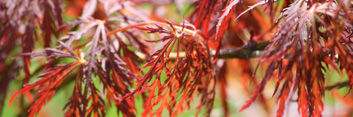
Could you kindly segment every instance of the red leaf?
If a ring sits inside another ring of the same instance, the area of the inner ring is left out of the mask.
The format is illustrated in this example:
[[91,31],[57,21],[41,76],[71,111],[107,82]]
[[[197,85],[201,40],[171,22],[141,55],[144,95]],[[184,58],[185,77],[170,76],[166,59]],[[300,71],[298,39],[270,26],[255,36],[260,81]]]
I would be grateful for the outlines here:
[[17,95],[25,93],[28,91],[29,91],[38,86],[40,87],[39,92],[34,96],[38,98],[34,104],[32,105],[30,109],[31,111],[30,115],[33,115],[38,112],[45,103],[47,101],[52,97],[55,92],[55,89],[59,87],[61,83],[70,72],[76,67],[81,64],[78,62],[74,62],[69,64],[62,66],[58,67],[54,69],[47,71],[43,77],[43,78],[36,82],[32,84],[25,85],[24,88],[16,92],[10,99],[8,105],[10,107],[13,100]]
[[292,87],[292,83],[293,84],[291,80],[293,80],[289,77],[287,77],[291,79],[287,79],[283,85],[283,88],[282,88],[280,96],[277,99],[277,103],[279,103],[279,108],[278,106],[277,115],[275,116],[279,117],[283,116],[283,112],[285,107],[285,104],[287,100]]
[[222,38],[227,28],[228,28],[228,24],[236,5],[239,3],[239,0],[233,0],[224,10],[222,14],[217,23],[216,27],[216,31],[215,35],[216,33],[215,40],[217,41]]

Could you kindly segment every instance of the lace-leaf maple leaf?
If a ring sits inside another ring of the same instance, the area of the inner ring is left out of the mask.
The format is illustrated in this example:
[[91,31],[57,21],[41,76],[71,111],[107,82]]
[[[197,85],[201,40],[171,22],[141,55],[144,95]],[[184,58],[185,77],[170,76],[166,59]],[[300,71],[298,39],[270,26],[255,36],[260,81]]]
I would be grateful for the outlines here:
[[[323,109],[323,103],[321,99],[323,97],[325,89],[324,85],[325,79],[324,73],[327,68],[323,64],[329,65],[338,71],[345,69],[349,75],[351,72],[351,68],[347,66],[345,62],[337,62],[341,60],[345,61],[352,58],[351,54],[348,54],[352,48],[346,48],[352,46],[350,42],[347,41],[347,37],[343,34],[349,34],[347,28],[342,27],[349,27],[348,22],[352,21],[351,17],[345,17],[345,11],[349,11],[350,7],[337,7],[337,3],[333,2],[327,2],[323,4],[309,2],[302,0],[298,0],[293,3],[284,11],[280,17],[284,19],[271,42],[266,48],[262,57],[261,62],[268,61],[272,63],[267,67],[266,74],[261,83],[258,85],[254,95],[246,103],[239,111],[241,111],[249,106],[262,91],[269,79],[278,73],[277,83],[275,93],[276,93],[279,84],[283,84],[283,86],[277,100],[279,107],[277,112],[277,116],[282,116],[285,107],[285,103],[289,97],[290,92],[294,92],[298,90],[298,111],[304,116],[321,116]],[[338,24],[332,23],[338,19],[342,20],[343,24]],[[326,27],[326,31],[324,32],[319,29],[320,26]],[[348,55],[337,54],[339,53],[346,53]],[[347,59],[341,59],[343,55]],[[342,66],[338,69],[337,65]],[[332,56],[339,56],[336,58]]]

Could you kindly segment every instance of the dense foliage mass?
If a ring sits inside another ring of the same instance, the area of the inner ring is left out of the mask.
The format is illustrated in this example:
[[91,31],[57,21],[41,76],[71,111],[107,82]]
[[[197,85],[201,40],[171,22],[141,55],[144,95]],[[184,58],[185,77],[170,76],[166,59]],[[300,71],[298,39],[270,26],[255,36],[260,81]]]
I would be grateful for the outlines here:
[[[36,116],[61,88],[73,83],[72,92],[63,110],[66,116],[105,116],[107,108],[115,106],[119,116],[138,116],[136,102],[137,98],[143,97],[143,116],[160,116],[167,112],[171,116],[175,116],[190,108],[193,102],[198,102],[196,115],[209,116],[212,110],[218,86],[222,102],[224,115],[229,116],[230,112],[227,102],[227,73],[232,72],[228,67],[234,65],[241,67],[242,84],[245,90],[254,94],[238,111],[246,110],[258,97],[264,107],[269,107],[262,93],[267,83],[273,78],[276,83],[273,95],[277,95],[277,116],[283,116],[285,107],[291,96],[296,95],[299,113],[303,116],[321,116],[324,108],[322,99],[326,90],[343,87],[353,87],[353,2],[349,0],[207,0],[192,1],[178,0],[173,1],[135,0],[130,1],[118,0],[85,0],[81,1],[51,0],[1,0],[0,8],[0,111],[4,106],[4,102],[10,106],[14,100],[21,100],[22,104],[23,115]],[[325,80],[334,78],[326,75],[327,71],[333,69],[343,76],[348,75],[348,81],[331,86],[325,86]],[[22,89],[13,94],[7,103],[5,100],[10,82],[16,78],[23,81]],[[264,68],[264,76],[259,82],[255,74],[260,66]],[[231,58],[241,59],[239,64],[229,64],[223,60]],[[258,58],[258,64],[254,71],[249,58]],[[26,108],[24,100],[30,100],[30,106]],[[170,9],[157,9],[161,6],[174,7]],[[27,99],[18,99],[23,94]],[[253,83],[258,86],[254,87],[248,83]]]

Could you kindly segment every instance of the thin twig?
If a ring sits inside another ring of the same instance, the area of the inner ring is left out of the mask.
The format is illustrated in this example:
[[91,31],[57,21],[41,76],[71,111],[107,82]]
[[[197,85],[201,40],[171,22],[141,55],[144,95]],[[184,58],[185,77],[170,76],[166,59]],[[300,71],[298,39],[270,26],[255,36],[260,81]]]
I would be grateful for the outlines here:
[[[268,45],[269,41],[265,41],[257,43],[252,42],[252,44],[249,44],[249,43],[237,48],[229,49],[221,49],[218,58],[221,59],[230,59],[234,58],[243,59],[247,59],[259,57],[262,55],[261,51]],[[144,59],[148,59],[143,53],[136,51],[135,54],[140,57],[138,58]],[[173,52],[171,52],[169,56],[171,60],[172,59],[176,59],[177,55],[177,53]],[[179,52],[179,57],[182,58],[186,56],[185,52]],[[211,50],[211,56],[215,56],[216,52],[215,50]]]
[[269,41],[265,41],[261,42],[258,43],[252,40],[251,39],[248,43],[238,48],[230,49],[221,49],[220,51],[220,55],[217,57],[220,58],[225,59],[232,58],[247,59],[254,58],[258,57],[262,55],[261,51],[269,44]]
[[344,81],[346,82],[341,82],[334,85],[328,86],[325,87],[326,90],[331,90],[337,88],[339,88],[337,89],[345,87],[350,86],[350,85],[349,81]]
[[[251,39],[248,43],[238,48],[228,49],[221,49],[218,58],[223,59],[236,58],[243,59],[247,59],[254,58],[258,57],[262,55],[261,50],[265,50],[263,49],[268,45],[269,41],[266,41],[258,43],[252,40]],[[139,23],[132,25],[127,26],[119,29],[114,30],[108,33],[107,34],[108,37],[118,32],[125,31],[132,28],[136,28],[138,26],[152,25],[156,24],[167,28],[172,29],[169,24],[165,23],[150,21],[152,22],[147,22]],[[190,33],[194,36],[198,37],[202,37],[203,36],[199,35],[195,29],[192,29],[192,30],[178,26],[173,26],[175,29],[182,30],[188,33]],[[136,56],[137,55],[142,59],[147,59],[145,55],[139,52],[136,52]],[[177,54],[176,53],[172,53],[168,56],[172,59],[175,59]],[[210,50],[212,56],[215,56],[216,52],[215,50]],[[185,55],[185,53],[181,52],[179,52],[179,57],[184,57]]]

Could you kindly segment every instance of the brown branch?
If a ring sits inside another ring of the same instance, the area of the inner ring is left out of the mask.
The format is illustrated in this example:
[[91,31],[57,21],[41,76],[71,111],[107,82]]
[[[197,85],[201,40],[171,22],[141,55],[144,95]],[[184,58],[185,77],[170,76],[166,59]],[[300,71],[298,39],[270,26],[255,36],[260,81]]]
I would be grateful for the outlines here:
[[[248,43],[240,47],[231,49],[221,49],[218,58],[221,59],[230,59],[234,58],[243,59],[247,59],[254,58],[262,56],[261,50],[262,51],[269,43],[269,41],[257,42],[259,43],[257,43],[253,41],[249,41]],[[138,56],[142,59],[147,59],[145,55],[144,54],[139,52],[135,52],[137,56]],[[172,52],[169,56],[171,59],[175,59],[177,54]],[[179,57],[185,57],[185,53],[183,52],[179,52]],[[215,50],[211,50],[211,56],[215,56],[216,52]]]
[[225,59],[232,58],[247,59],[254,58],[258,57],[262,55],[261,51],[269,44],[269,41],[257,42],[250,40],[248,43],[238,48],[230,49],[221,49],[220,51],[220,55],[217,57],[220,58]]
[[[254,58],[258,57],[262,55],[261,50],[265,50],[264,49],[269,43],[269,41],[264,41],[259,43],[254,41],[255,40],[250,39],[250,41],[244,45],[238,48],[228,49],[221,49],[218,58],[223,59],[236,58],[243,59],[247,59]],[[194,36],[201,37],[201,38],[204,36],[200,36],[194,29],[189,29],[178,26],[174,26],[172,27],[168,24],[160,22],[149,21],[151,22],[136,23],[138,24],[131,25],[121,28],[111,31],[107,33],[107,37],[108,37],[118,32],[125,31],[129,29],[139,27],[137,26],[154,25],[159,25],[170,29],[173,28],[178,29],[191,34]],[[136,55],[143,59],[147,59],[145,55],[139,52],[136,52]],[[185,55],[185,53],[181,52],[179,52],[179,57],[184,57]],[[211,55],[214,56],[215,56],[216,53],[215,50],[211,50]],[[176,53],[171,53],[170,58],[173,59],[177,57],[173,55]]]
[[325,87],[326,90],[331,90],[337,88],[339,88],[337,89],[345,87],[350,86],[350,85],[349,81],[344,81],[346,82],[341,82],[334,85],[328,86]]

